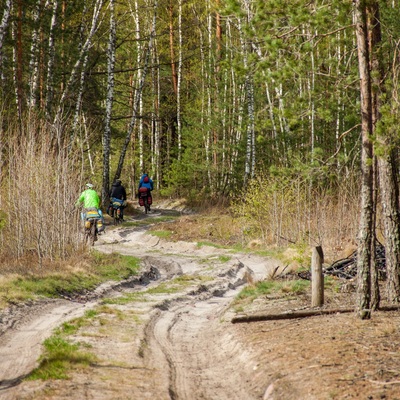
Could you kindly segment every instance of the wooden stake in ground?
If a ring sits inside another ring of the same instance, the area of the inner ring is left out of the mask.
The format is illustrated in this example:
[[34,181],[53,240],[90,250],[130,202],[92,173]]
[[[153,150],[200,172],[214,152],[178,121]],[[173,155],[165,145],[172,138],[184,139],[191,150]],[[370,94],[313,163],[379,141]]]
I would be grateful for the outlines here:
[[311,271],[312,293],[312,302],[311,307],[321,307],[324,303],[324,281],[322,269],[323,259],[323,251],[321,245],[313,248],[311,264]]

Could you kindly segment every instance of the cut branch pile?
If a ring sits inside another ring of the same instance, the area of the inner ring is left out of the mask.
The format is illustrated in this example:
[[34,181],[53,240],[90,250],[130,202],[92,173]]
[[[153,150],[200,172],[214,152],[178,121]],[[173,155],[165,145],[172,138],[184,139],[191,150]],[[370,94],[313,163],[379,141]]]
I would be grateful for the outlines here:
[[[357,275],[357,249],[353,253],[346,258],[338,260],[322,270],[325,275],[333,276],[344,279],[354,279]],[[378,240],[376,243],[376,261],[378,273],[378,278],[381,280],[386,280],[386,271],[385,248]],[[279,278],[288,279],[291,274],[294,279],[300,279],[311,280],[311,270],[306,271],[290,272],[286,274],[281,273],[274,278]]]
[[[346,279],[352,279],[356,277],[357,273],[357,249],[349,257],[342,259],[336,261],[326,268],[324,270],[324,274]],[[379,279],[384,280],[386,279],[386,269],[385,254],[385,250],[384,246],[380,243],[376,241],[376,262],[378,273]]]

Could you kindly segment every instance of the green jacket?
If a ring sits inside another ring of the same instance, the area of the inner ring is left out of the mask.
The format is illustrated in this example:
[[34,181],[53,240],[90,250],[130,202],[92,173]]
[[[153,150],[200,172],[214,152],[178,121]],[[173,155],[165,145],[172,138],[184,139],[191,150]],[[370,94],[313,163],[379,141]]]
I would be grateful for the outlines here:
[[78,205],[82,202],[83,202],[84,208],[97,208],[97,210],[100,206],[100,199],[96,191],[92,189],[85,189],[87,190],[83,191],[78,200],[77,205]]

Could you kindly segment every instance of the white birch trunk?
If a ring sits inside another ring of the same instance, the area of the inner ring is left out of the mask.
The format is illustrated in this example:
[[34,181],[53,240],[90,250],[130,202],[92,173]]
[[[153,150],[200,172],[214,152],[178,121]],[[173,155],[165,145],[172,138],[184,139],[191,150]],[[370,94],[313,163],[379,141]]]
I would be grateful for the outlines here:
[[[154,128],[154,140],[155,144],[154,155],[155,159],[153,160],[152,165],[156,165],[156,185],[159,190],[160,186],[161,178],[160,174],[161,168],[160,162],[161,160],[160,153],[160,139],[162,131],[161,119],[159,115],[160,111],[161,86],[160,79],[160,69],[157,68],[156,71],[155,86],[156,84],[156,95],[154,108],[155,108],[154,116],[153,120]],[[160,63],[157,53],[153,51],[155,61],[156,61],[155,65],[159,65]]]
[[211,135],[212,113],[212,100],[211,89],[212,85],[211,82],[212,60],[212,26],[211,5],[209,0],[208,3],[208,17],[207,15],[208,23],[207,22],[208,30],[208,66],[206,74],[207,105],[207,130],[205,140],[206,162],[207,167],[208,185],[210,187],[212,187],[211,162]]
[[5,4],[5,5],[2,18],[0,25],[0,77],[2,82],[3,82],[5,78],[4,79],[3,56],[3,47],[5,34],[7,29],[11,12],[12,4],[11,0],[7,0]]
[[179,44],[178,55],[177,83],[177,125],[178,147],[178,160],[181,160],[182,144],[182,139],[181,118],[181,92],[182,70],[182,51],[183,53],[182,45],[183,41],[182,36],[182,0],[178,0],[178,40]]
[[[134,17],[136,28],[136,35],[137,57],[137,66],[141,65],[141,57],[142,51],[141,40],[140,29],[139,8],[138,1],[135,1],[135,6]],[[139,163],[140,171],[144,173],[144,149],[143,126],[143,120],[139,118],[138,127],[138,135],[139,157]],[[143,103],[141,94],[136,92],[134,97],[139,96],[138,101],[138,112],[141,116],[143,112]],[[142,71],[139,67],[137,73],[137,82],[141,82],[142,78]]]
[[114,11],[114,0],[110,0],[109,6],[110,8],[110,29],[107,53],[107,90],[105,120],[103,139],[103,179],[102,196],[103,204],[107,204],[109,199],[110,179],[110,157],[111,135],[111,121],[113,101],[114,91],[114,81],[115,59],[116,33],[116,27]]
[[36,106],[37,94],[38,83],[39,77],[39,56],[38,52],[39,48],[39,35],[37,26],[40,18],[40,10],[41,0],[38,0],[35,7],[33,11],[33,20],[34,26],[31,37],[31,53],[29,67],[30,74],[29,83],[29,87],[30,89],[28,101],[28,106],[32,108]]
[[45,110],[47,118],[51,115],[51,108],[53,100],[54,91],[53,82],[53,71],[55,56],[55,44],[54,33],[56,26],[57,22],[57,18],[58,0],[53,0],[52,16],[51,21],[49,34],[48,51],[47,70],[46,91],[46,95]]
[[86,55],[88,51],[92,45],[92,39],[95,33],[99,26],[99,17],[102,6],[104,0],[96,0],[95,6],[93,12],[91,27],[87,37],[84,43],[80,48],[79,56],[72,69],[69,79],[63,92],[60,99],[58,108],[54,118],[53,123],[55,124],[60,121],[63,110],[64,103],[67,97],[72,86],[76,80],[80,69],[82,64],[85,60]]
[[[11,30],[12,38],[15,44],[14,43],[13,50],[13,78],[14,88],[15,98],[16,114],[18,117],[18,121],[21,121],[21,113],[22,111],[20,106],[18,85],[19,85],[18,80],[18,65],[17,48],[16,50],[17,42],[17,35],[16,33],[14,24],[12,24]],[[13,11],[13,6],[12,4],[12,10],[10,11]]]
[[158,1],[155,1],[153,6],[154,10],[153,18],[149,40],[144,61],[144,66],[143,71],[137,92],[135,96],[135,101],[133,107],[131,119],[128,128],[127,133],[121,152],[116,172],[115,177],[120,177],[126,154],[131,138],[134,129],[136,125],[138,111],[143,89],[149,66],[149,62],[152,51],[154,38],[156,33],[156,14],[158,6]]

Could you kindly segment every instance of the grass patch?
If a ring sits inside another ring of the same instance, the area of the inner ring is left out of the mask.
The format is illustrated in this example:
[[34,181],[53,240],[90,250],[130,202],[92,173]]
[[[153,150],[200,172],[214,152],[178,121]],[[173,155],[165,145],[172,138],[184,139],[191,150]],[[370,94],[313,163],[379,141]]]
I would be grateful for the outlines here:
[[99,312],[95,310],[87,310],[84,315],[83,317],[77,318],[73,320],[63,323],[60,328],[58,328],[55,332],[55,334],[59,336],[66,335],[71,335],[76,334],[79,329],[90,324],[93,319],[99,315]]
[[122,296],[111,298],[105,298],[102,300],[102,304],[123,305],[135,302],[143,302],[147,301],[143,292],[137,292],[133,293],[126,293]]
[[152,294],[171,294],[179,292],[188,287],[195,284],[208,281],[214,279],[206,276],[197,276],[184,274],[177,277],[170,281],[161,283],[161,284],[153,288],[148,289],[145,293]]
[[58,336],[52,336],[44,342],[45,351],[40,360],[40,365],[25,380],[32,380],[65,379],[69,379],[68,370],[87,367],[97,359],[94,355],[87,352],[83,352],[79,350],[80,346],[79,344],[73,344],[66,340]]
[[33,380],[64,379],[68,379],[70,371],[85,368],[97,361],[96,355],[80,349],[89,346],[79,343],[73,343],[66,337],[77,333],[80,328],[89,325],[92,319],[98,316],[98,312],[94,310],[88,310],[84,316],[65,323],[59,328],[55,330],[54,334],[43,342],[44,351],[39,360],[39,367],[30,373],[26,380]]
[[232,257],[230,256],[228,256],[222,255],[218,257],[219,261],[223,263],[229,262],[230,261]]
[[32,273],[24,275],[18,274],[9,275],[0,279],[0,308],[4,308],[11,303],[16,303],[45,298],[51,298],[58,297],[62,294],[80,293],[88,290],[92,290],[102,283],[110,280],[119,281],[136,274],[140,267],[138,258],[116,254],[104,254],[96,252],[81,257],[79,265],[64,268],[62,272],[50,272]]
[[205,241],[199,241],[201,242],[197,242],[197,247],[202,248],[200,247],[207,246],[222,249],[224,249],[228,247],[217,243],[216,243]]
[[310,282],[305,280],[276,281],[276,280],[264,280],[251,285],[247,285],[236,297],[234,304],[236,306],[243,304],[250,303],[257,298],[263,296],[272,294],[276,295],[279,294],[283,296],[289,294],[299,295],[304,293],[308,290],[310,286]]
[[152,235],[163,239],[167,239],[171,237],[172,236],[172,232],[167,230],[158,230],[154,231],[155,230],[147,232]]

